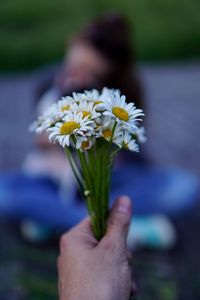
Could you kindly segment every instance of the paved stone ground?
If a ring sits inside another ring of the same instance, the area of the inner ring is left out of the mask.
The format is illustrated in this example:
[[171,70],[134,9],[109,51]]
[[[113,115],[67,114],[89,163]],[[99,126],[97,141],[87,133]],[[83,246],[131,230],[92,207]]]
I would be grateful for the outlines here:
[[[200,63],[189,64],[185,63],[184,64],[164,65],[145,65],[139,66],[139,71],[145,93],[147,130],[148,142],[144,148],[147,155],[155,164],[162,165],[185,168],[194,172],[200,176],[200,161],[199,157],[200,149]],[[34,72],[25,74],[0,75],[0,168],[7,169],[19,167],[24,157],[31,145],[31,136],[28,131],[28,127],[33,117],[34,108],[33,104],[39,82],[45,77],[51,75],[56,66],[50,66]]]

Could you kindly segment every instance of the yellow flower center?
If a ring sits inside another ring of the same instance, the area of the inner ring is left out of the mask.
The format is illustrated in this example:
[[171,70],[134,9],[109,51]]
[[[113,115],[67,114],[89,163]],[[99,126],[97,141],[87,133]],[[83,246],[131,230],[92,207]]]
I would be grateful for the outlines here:
[[87,111],[82,111],[83,117],[84,118],[88,116],[90,117],[91,115],[91,113]]
[[128,148],[128,144],[127,143],[123,143],[123,144],[124,149],[128,149],[126,150],[130,149]]
[[98,101],[94,101],[94,105],[97,105],[102,103],[104,102],[100,101],[96,100]]
[[109,139],[107,140],[111,139],[112,135],[112,131],[109,129],[105,129],[102,133],[105,139]]
[[69,109],[69,105],[65,105],[61,107],[61,112],[63,112]]
[[83,141],[81,144],[81,148],[84,150],[88,148],[89,146],[89,141],[87,140],[88,141]]
[[77,122],[73,121],[69,121],[65,123],[60,127],[60,134],[64,135],[68,135],[72,133],[74,133],[72,132],[76,129],[79,129],[80,127],[80,126]]
[[125,121],[126,123],[129,119],[129,116],[126,110],[120,107],[113,107],[112,109],[112,113],[118,118],[121,120]]

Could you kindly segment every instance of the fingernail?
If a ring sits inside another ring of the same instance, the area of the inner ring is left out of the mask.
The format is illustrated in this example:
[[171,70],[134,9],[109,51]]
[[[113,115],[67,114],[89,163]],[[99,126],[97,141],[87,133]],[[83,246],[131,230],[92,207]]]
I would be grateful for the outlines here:
[[119,198],[118,202],[117,211],[120,212],[125,213],[129,213],[130,211],[131,201],[130,203],[130,198],[126,196],[123,196]]

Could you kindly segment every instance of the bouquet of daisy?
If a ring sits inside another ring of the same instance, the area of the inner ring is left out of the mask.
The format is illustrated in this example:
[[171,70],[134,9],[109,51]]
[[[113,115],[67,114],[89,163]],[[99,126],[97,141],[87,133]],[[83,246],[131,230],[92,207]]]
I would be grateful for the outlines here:
[[49,142],[57,142],[63,147],[68,159],[83,197],[86,201],[89,214],[91,218],[93,230],[96,238],[99,240],[104,235],[106,228],[106,221],[108,214],[109,204],[110,179],[113,162],[120,149],[126,149],[137,152],[139,151],[139,147],[137,143],[145,141],[144,128],[138,126],[144,115],[142,110],[135,107],[134,103],[127,103],[125,96],[120,94],[118,90],[104,88],[100,94],[97,90],[87,91],[83,93],[74,93],[70,96],[65,97],[50,106],[33,124],[32,128],[37,134],[46,131],[49,135]]

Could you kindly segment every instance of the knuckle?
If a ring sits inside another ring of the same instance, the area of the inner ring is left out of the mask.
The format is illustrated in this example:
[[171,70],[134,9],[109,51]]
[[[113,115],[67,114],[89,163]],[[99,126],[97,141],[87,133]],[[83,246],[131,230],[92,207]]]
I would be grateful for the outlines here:
[[121,212],[117,212],[116,215],[115,219],[115,223],[116,223],[122,226],[127,226],[129,223],[129,217],[128,215]]

